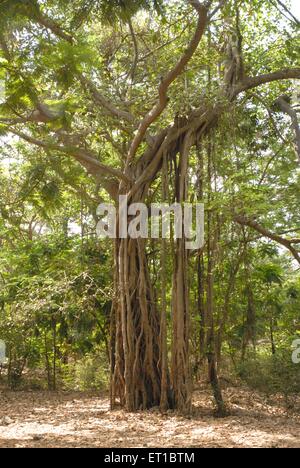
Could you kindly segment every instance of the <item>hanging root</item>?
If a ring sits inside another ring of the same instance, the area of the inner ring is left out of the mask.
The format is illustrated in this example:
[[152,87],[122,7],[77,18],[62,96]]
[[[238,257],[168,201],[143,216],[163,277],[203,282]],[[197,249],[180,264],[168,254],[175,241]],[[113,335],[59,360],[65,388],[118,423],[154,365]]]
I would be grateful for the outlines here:
[[149,408],[160,405],[161,372],[159,366],[159,340],[160,332],[158,316],[149,276],[144,240],[122,239],[118,241],[118,284],[119,298],[117,298],[116,325],[113,330],[114,350],[114,370],[112,378],[112,402],[118,397],[121,403],[125,402],[125,406],[128,411],[132,411]]

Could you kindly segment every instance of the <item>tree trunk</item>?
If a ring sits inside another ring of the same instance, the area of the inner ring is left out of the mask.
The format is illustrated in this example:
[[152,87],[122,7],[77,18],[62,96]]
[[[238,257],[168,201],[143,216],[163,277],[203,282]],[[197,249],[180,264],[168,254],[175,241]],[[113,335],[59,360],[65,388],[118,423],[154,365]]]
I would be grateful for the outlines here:
[[56,370],[57,351],[57,329],[56,320],[53,320],[52,329],[53,327],[53,370],[52,389],[54,391],[56,391],[56,376],[57,368]]
[[[172,363],[171,373],[174,396],[175,406],[180,412],[188,414],[191,410],[192,401],[191,396],[191,373],[189,355],[190,322],[189,309],[188,262],[188,251],[186,248],[185,238],[176,239],[175,248],[175,259],[173,282],[173,299],[172,303],[173,307],[173,330]],[[176,201],[183,205],[186,201],[188,194],[188,162],[192,141],[192,135],[188,132],[184,138],[181,145],[179,163],[175,176],[175,195]]]
[[216,345],[217,353],[217,359],[218,365],[220,365],[222,356],[222,347],[224,338],[225,330],[229,316],[230,312],[230,304],[231,298],[235,288],[236,277],[240,268],[241,263],[243,254],[243,251],[242,254],[239,254],[236,264],[231,268],[228,284],[225,295],[223,309],[221,317],[219,323],[217,337]]
[[116,243],[115,259],[117,272],[116,277],[116,299],[114,303],[114,318],[112,328],[112,382],[111,403],[114,408],[117,398],[128,411],[151,408],[161,404],[161,371],[159,339],[160,335],[160,324],[149,274],[146,256],[145,239],[119,239]]
[[[160,334],[160,355],[161,377],[161,393],[160,408],[163,413],[169,408],[169,401],[170,381],[168,361],[167,332],[167,270],[166,266],[167,260],[167,247],[166,240],[162,238],[161,245],[161,311]],[[164,158],[163,166],[162,185],[162,200],[167,202],[168,194],[168,161]]]
[[[206,314],[207,318],[207,326],[208,330],[207,335],[207,347],[208,369],[208,376],[213,392],[217,408],[217,416],[223,417],[227,414],[226,407],[223,398],[221,388],[219,382],[217,368],[215,334],[214,315],[214,271],[215,255],[217,239],[218,234],[213,232],[213,213],[209,208],[207,224],[207,255],[208,259],[207,270],[207,310]],[[213,148],[211,139],[211,135],[209,135],[208,148],[208,205],[210,206],[212,199],[212,172],[213,152]]]
[[276,355],[276,347],[274,337],[274,321],[273,314],[270,319],[270,335],[271,347],[272,355]]
[[48,349],[47,336],[46,332],[44,332],[44,338],[45,356],[45,364],[47,375],[47,382],[48,390],[52,390],[52,384],[51,371],[51,367]]
[[247,282],[246,290],[247,298],[247,315],[243,337],[242,348],[242,361],[244,361],[246,356],[247,349],[249,342],[252,342],[254,351],[256,348],[256,315],[255,302],[252,288],[251,279],[251,275],[250,270],[248,266],[246,266],[247,276],[246,282]]
[[205,357],[206,341],[206,319],[204,301],[204,261],[203,254],[199,254],[197,261],[197,299],[198,305],[197,303],[199,313],[200,321],[199,344],[200,357],[199,362],[200,366]]
[[184,413],[189,413],[191,409],[191,381],[189,355],[189,340],[190,330],[189,311],[188,288],[188,277],[187,252],[184,239],[178,239],[176,245],[176,252],[175,267],[173,287],[173,335],[172,358],[172,367],[171,371],[172,379],[172,385],[174,392],[175,408]]
[[215,348],[215,335],[214,322],[213,311],[214,307],[213,290],[214,277],[213,276],[213,255],[209,246],[208,270],[207,293],[207,314],[208,326],[207,347],[208,369],[208,377],[210,382],[217,407],[217,415],[221,417],[227,414],[218,377],[217,368],[217,364]]
[[[205,358],[206,340],[206,321],[204,300],[205,288],[205,275],[204,254],[203,249],[199,254],[197,260],[197,303],[199,314],[200,321],[199,344],[199,349],[200,353],[199,360],[199,365],[197,362],[197,367],[200,367],[202,362]],[[204,182],[205,178],[204,169],[204,155],[201,147],[198,141],[197,145],[198,163],[199,164],[198,171],[198,194],[199,200],[203,201],[204,197]]]

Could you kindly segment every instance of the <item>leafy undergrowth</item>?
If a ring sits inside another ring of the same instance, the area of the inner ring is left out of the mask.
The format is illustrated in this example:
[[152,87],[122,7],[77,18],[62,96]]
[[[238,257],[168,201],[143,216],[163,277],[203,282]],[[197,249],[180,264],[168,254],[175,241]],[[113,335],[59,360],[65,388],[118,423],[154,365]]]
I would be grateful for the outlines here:
[[284,398],[275,397],[271,400],[247,389],[229,387],[223,392],[230,407],[231,415],[223,419],[213,418],[213,403],[208,388],[204,386],[198,388],[194,395],[194,414],[188,418],[169,412],[163,415],[157,410],[129,414],[121,410],[109,411],[109,402],[106,395],[67,393],[21,392],[1,392],[0,425],[0,447],[110,447],[169,447],[173,448],[224,447],[300,447],[300,398],[295,398],[287,408]]

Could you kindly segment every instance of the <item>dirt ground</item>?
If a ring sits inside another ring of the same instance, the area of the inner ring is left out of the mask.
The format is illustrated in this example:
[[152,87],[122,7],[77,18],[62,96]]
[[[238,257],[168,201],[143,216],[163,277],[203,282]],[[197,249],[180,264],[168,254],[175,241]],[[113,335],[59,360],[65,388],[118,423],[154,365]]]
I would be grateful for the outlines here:
[[288,410],[282,398],[275,398],[271,401],[260,395],[245,389],[228,388],[224,393],[232,414],[224,419],[214,419],[212,399],[207,388],[203,387],[195,391],[193,415],[189,418],[183,417],[172,412],[162,415],[157,409],[147,412],[129,414],[121,410],[109,412],[109,402],[106,395],[35,392],[0,392],[0,448],[13,448],[34,447],[38,448],[71,447],[83,447],[130,448],[134,447],[179,448],[228,447],[245,448],[249,447],[300,448],[300,399],[295,399]]

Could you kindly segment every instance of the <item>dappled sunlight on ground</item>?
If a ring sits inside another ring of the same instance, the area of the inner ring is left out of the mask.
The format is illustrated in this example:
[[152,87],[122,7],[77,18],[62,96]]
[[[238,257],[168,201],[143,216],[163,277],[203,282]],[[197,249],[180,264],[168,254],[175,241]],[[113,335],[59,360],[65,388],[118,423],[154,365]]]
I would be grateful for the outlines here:
[[171,412],[162,415],[157,408],[151,411],[129,414],[121,410],[110,412],[107,396],[39,392],[1,392],[0,427],[0,447],[159,447],[185,448],[208,447],[300,447],[300,412],[296,411],[300,401],[294,400],[292,409],[286,410],[283,399],[275,398],[271,401],[257,394],[244,389],[229,388],[224,392],[232,414],[224,419],[215,419],[212,414],[213,406],[211,397],[207,387],[196,390],[194,397],[195,406],[192,417],[187,418]]

